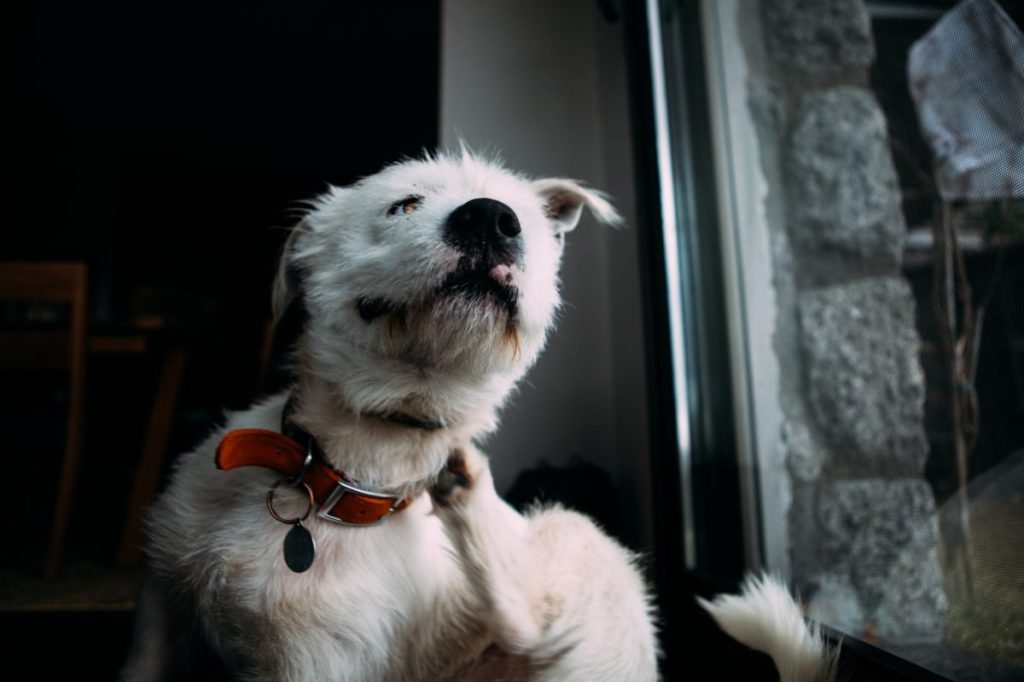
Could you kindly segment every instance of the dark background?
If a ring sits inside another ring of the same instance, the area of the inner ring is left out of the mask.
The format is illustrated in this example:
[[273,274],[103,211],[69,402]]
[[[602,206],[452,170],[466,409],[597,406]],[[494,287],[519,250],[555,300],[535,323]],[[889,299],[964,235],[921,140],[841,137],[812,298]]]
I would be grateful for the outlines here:
[[[296,222],[302,201],[322,192],[328,184],[347,184],[405,155],[416,155],[438,143],[440,2],[176,2],[38,2],[0,9],[0,80],[3,90],[0,198],[4,225],[0,260],[81,260],[89,265],[90,328],[94,331],[121,325],[140,316],[160,316],[189,353],[167,459],[193,445],[214,426],[223,408],[243,408],[259,391],[259,359],[275,262],[287,228]],[[125,518],[125,503],[155,386],[156,364],[147,358],[89,357],[85,441],[66,549],[67,565],[81,557],[112,564]],[[59,376],[52,382],[6,377],[0,401],[0,431],[5,437],[8,489],[0,502],[6,546],[0,564],[23,561],[37,568],[45,551],[56,486],[66,412]],[[132,613],[0,613],[7,657],[15,652],[45,677],[66,670],[112,679],[124,658]]]
[[184,2],[32,3],[2,21],[6,123],[3,158],[6,230],[0,246],[2,259],[86,260],[90,268],[91,315],[98,324],[142,314],[163,314],[201,344],[193,344],[186,401],[241,406],[253,395],[260,330],[269,313],[269,286],[285,228],[295,223],[300,201],[322,192],[328,183],[347,184],[404,155],[413,155],[436,144],[438,125],[439,9],[438,2]]

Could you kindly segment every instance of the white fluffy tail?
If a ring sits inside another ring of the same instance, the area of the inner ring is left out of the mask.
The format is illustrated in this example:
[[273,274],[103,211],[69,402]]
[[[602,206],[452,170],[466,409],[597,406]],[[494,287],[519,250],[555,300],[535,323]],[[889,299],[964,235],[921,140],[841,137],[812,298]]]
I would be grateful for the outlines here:
[[836,663],[838,650],[828,646],[814,625],[805,622],[799,607],[783,584],[769,576],[756,577],[748,576],[739,595],[720,595],[710,602],[697,598],[700,605],[707,610],[725,632],[748,647],[767,654],[772,658],[779,672],[780,682],[831,682],[835,679]]

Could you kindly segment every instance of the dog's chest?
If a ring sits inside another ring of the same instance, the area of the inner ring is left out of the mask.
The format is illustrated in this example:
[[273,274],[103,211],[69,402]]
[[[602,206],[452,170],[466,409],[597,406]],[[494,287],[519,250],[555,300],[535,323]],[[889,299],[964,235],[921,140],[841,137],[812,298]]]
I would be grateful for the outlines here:
[[[465,659],[486,637],[482,625],[474,625],[481,611],[456,558],[457,554],[425,494],[375,527],[349,527],[311,517],[305,522],[316,543],[316,557],[308,571],[294,574],[285,564],[282,545],[290,527],[273,519],[266,509],[266,493],[278,475],[254,466],[229,472],[214,471],[213,440],[181,459],[173,481],[155,507],[151,519],[149,550],[155,572],[178,591],[184,588],[214,645],[227,659],[252,666],[269,679],[436,679],[432,671],[445,671],[445,663]],[[417,671],[397,670],[414,661]]]
[[[221,594],[211,602],[221,606],[207,614],[218,621],[218,629],[232,628],[232,622],[260,624],[250,632],[234,631],[232,638],[246,651],[261,650],[269,657],[294,654],[299,649],[308,660],[304,665],[330,675],[330,667],[338,662],[364,667],[382,680],[392,675],[395,662],[414,660],[426,663],[432,650],[456,657],[461,647],[456,632],[478,611],[439,520],[416,503],[399,515],[374,528],[353,528],[320,521],[310,522],[309,529],[318,543],[315,564],[305,573],[294,573],[286,568],[281,552],[284,528],[268,527],[235,544],[234,555],[226,561]],[[420,655],[409,656],[410,649],[419,650]],[[229,611],[240,610],[235,618]]]

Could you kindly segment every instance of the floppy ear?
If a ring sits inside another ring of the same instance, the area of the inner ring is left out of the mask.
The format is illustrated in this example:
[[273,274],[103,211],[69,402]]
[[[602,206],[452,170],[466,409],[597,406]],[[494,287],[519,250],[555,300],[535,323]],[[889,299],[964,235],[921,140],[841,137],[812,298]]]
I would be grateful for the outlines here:
[[310,231],[305,221],[301,221],[292,228],[283,246],[276,275],[274,280],[272,292],[272,312],[275,326],[280,324],[288,309],[300,290],[301,281],[299,269],[296,260],[296,244],[299,238]]
[[610,203],[602,192],[586,188],[574,181],[560,178],[547,178],[534,181],[533,186],[543,203],[545,213],[559,233],[570,231],[577,225],[581,216],[583,206],[587,207],[598,221],[605,224],[618,225],[622,223],[622,218]]

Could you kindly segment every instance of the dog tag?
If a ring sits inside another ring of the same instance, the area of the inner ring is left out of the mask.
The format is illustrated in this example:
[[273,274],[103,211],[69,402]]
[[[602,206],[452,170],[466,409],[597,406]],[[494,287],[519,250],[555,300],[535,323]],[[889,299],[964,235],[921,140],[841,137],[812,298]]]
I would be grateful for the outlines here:
[[284,556],[285,562],[289,569],[300,574],[310,568],[315,558],[315,540],[309,531],[302,525],[301,521],[297,521],[284,537]]

